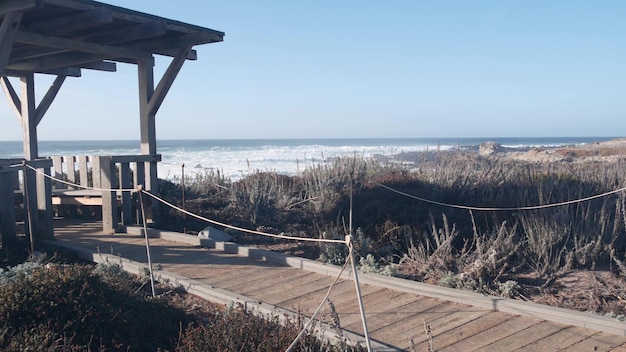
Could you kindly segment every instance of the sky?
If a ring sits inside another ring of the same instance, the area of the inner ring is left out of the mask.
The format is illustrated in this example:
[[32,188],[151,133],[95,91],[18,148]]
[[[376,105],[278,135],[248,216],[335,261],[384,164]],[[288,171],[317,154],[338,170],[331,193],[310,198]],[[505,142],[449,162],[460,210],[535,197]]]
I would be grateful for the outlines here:
[[[321,138],[530,137],[607,136],[626,136],[626,1],[532,0],[352,1],[229,0],[225,1],[197,0],[157,1],[133,0],[103,0],[108,3],[225,32],[224,42],[197,46],[198,60],[186,62],[156,117],[157,139]],[[86,140],[139,139],[139,128],[136,66],[120,63],[116,73],[83,70],[82,78],[68,78],[38,129],[39,140]],[[5,98],[0,100],[0,140],[21,140],[22,131]],[[40,74],[35,78],[39,100],[54,78]],[[155,71],[158,76],[166,68],[170,58],[158,58]]]

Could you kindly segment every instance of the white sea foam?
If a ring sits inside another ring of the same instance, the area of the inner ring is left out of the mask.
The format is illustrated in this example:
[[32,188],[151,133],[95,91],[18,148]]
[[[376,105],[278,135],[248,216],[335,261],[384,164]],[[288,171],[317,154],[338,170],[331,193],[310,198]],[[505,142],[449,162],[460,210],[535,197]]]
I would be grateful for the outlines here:
[[[613,137],[543,138],[466,138],[430,139],[426,138],[414,139],[344,139],[272,140],[161,140],[157,141],[157,152],[162,155],[162,161],[158,167],[159,178],[176,179],[181,177],[183,163],[187,174],[218,171],[225,176],[235,180],[256,171],[270,171],[291,175],[301,172],[307,167],[328,161],[338,157],[359,156],[367,158],[377,155],[389,156],[405,152],[409,153],[427,150],[475,147],[484,142],[492,141],[510,148],[521,148],[589,143],[609,140]],[[39,144],[40,156],[67,155],[140,155],[139,141],[44,141]],[[0,142],[0,158],[19,158],[22,154],[22,142]]]
[[368,158],[377,154],[390,155],[405,152],[424,151],[428,146],[419,144],[401,147],[380,145],[376,146],[342,145],[338,146],[310,145],[284,146],[269,145],[256,147],[236,148],[211,148],[202,150],[174,149],[162,152],[163,159],[159,168],[160,177],[171,179],[180,177],[182,173],[182,165],[185,164],[185,172],[198,173],[216,171],[235,180],[256,171],[270,171],[290,175],[296,174],[308,167],[340,157],[357,156]]

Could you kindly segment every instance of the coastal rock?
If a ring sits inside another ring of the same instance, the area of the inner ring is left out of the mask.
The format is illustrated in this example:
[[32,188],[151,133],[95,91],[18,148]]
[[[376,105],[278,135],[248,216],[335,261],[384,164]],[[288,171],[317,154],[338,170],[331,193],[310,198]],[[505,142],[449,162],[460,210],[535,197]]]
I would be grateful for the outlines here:
[[479,149],[479,154],[483,156],[488,156],[492,154],[503,150],[503,146],[499,143],[493,142],[485,142],[480,144]]
[[211,239],[217,241],[224,242],[228,242],[232,240],[232,237],[224,232],[215,228],[211,226],[208,226],[198,233],[198,237],[206,239]]

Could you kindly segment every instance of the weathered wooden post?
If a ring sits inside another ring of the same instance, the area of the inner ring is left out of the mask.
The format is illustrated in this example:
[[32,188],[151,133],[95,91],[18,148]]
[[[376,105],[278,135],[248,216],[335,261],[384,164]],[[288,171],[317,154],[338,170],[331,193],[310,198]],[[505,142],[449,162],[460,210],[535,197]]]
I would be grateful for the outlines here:
[[[122,211],[122,223],[124,226],[131,225],[132,221],[132,215],[131,194],[125,191],[121,193]],[[132,188],[132,184],[130,166],[130,162],[126,160],[122,160],[120,164],[120,177],[119,181],[121,189],[128,189]]]
[[6,248],[13,245],[17,242],[16,220],[15,207],[14,203],[15,201],[15,185],[18,181],[18,173],[17,169],[12,168],[9,162],[0,164],[0,231],[2,248]]
[[[102,216],[103,232],[107,234],[114,234],[117,228],[118,219],[117,208],[117,197],[115,189],[117,187],[115,177],[115,170],[111,156],[95,156],[93,164],[93,169],[94,187],[102,188]],[[97,186],[95,182],[99,182]]]
[[36,175],[37,201],[37,208],[39,227],[37,228],[38,232],[38,239],[52,239],[54,236],[53,220],[52,197],[52,183],[50,177],[50,169],[52,165],[52,161],[48,159],[38,160],[37,165],[33,166],[39,170]]

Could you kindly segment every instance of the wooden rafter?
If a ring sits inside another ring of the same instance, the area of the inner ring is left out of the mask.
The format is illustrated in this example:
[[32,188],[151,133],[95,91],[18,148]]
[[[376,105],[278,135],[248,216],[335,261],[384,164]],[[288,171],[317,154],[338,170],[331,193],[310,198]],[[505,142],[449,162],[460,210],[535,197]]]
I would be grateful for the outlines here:
[[[34,101],[34,94],[32,97],[24,93],[28,91],[26,90],[34,92],[34,88],[30,87],[26,88],[22,87],[22,97],[20,98],[13,87],[13,86],[6,76],[3,76],[0,82],[11,107],[20,123],[24,124],[23,120],[25,117],[22,112],[22,108],[24,105],[24,99],[31,99]],[[32,119],[35,127],[40,123],[59,91],[66,77],[63,75],[58,75],[55,79],[38,106],[34,107],[32,114],[33,115]],[[34,80],[27,79],[29,80],[23,80],[22,85],[26,84],[30,84],[34,85]],[[34,105],[34,102],[29,103]]]
[[179,50],[178,54],[172,61],[163,75],[149,101],[147,109],[149,115],[155,115],[160,107],[180,70],[185,61],[191,47],[187,47]]
[[5,15],[0,26],[0,74],[4,71],[10,57],[11,49],[14,44],[14,40],[22,17],[21,13],[13,12]]
[[0,14],[7,14],[7,13],[23,11],[43,6],[43,0],[7,0],[0,2]]
[[21,122],[21,103],[19,97],[8,78],[9,77],[3,76],[0,82],[4,91],[10,106],[14,112],[14,114],[18,120],[18,122]]

